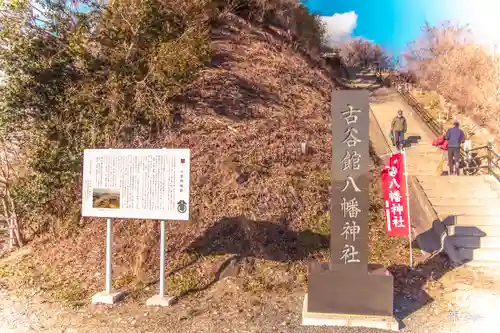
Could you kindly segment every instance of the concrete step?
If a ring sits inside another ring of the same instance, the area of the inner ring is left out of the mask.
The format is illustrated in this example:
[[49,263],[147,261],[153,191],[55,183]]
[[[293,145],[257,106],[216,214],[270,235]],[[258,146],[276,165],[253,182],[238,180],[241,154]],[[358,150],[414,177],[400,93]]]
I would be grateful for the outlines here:
[[428,162],[424,164],[412,165],[408,165],[408,171],[437,171],[439,166],[439,163],[435,163],[431,161]]
[[478,237],[480,236],[460,236],[456,235],[450,237],[453,244],[458,247],[463,248],[496,248],[500,249],[500,237],[490,236]]
[[443,151],[438,148],[431,146],[433,145],[427,144],[429,145],[423,144],[416,144],[418,145],[413,145],[405,149],[409,153],[414,153],[418,152],[425,153],[435,153],[441,155],[443,154]]
[[[408,167],[412,167],[420,165],[425,165],[428,163],[432,163],[432,164],[437,166],[441,163],[441,159],[437,156],[431,156],[433,155],[427,156],[421,156],[424,154],[420,153],[418,153],[414,155],[409,155],[407,158],[407,163]],[[445,162],[443,165],[446,166]]]
[[484,176],[480,176],[482,177],[488,182],[489,182],[493,183],[497,185],[500,185],[499,181],[497,180],[495,176],[491,175],[482,175]]
[[440,149],[436,149],[436,148],[430,145],[420,144],[412,144],[411,146],[407,147],[405,147],[405,149],[407,153],[411,153],[417,151],[423,151],[433,153],[441,153],[442,155],[442,151]]
[[434,171],[428,170],[408,170],[408,174],[414,176],[435,176],[437,172],[435,169]]
[[434,168],[428,168],[408,169],[408,173],[409,175],[418,176],[435,176],[440,174],[440,172],[437,167],[432,167]]
[[437,167],[426,167],[424,168],[408,168],[407,172],[408,172],[409,175],[435,175],[439,174],[439,171]]
[[425,151],[413,149],[415,150],[408,151],[407,155],[408,161],[420,161],[420,162],[424,160],[427,161],[442,161],[443,159],[441,155],[437,153],[431,151],[423,150]]
[[471,261],[470,261],[463,263],[463,266],[473,268],[489,268],[493,267],[497,268],[500,267],[500,261],[481,261],[473,260]]
[[[409,167],[417,167],[420,165],[426,165],[429,163],[436,166],[436,167],[441,163],[439,158],[431,157],[433,156],[428,157],[424,157],[419,154],[419,156],[408,156],[407,165]],[[427,160],[424,162],[421,160],[423,159]]]
[[480,216],[474,215],[460,215],[458,216],[454,216],[444,217],[442,220],[444,224],[449,226],[453,225],[466,226],[500,226],[500,220],[498,216],[483,216],[485,215]]
[[457,184],[465,184],[485,182],[486,183],[490,183],[490,178],[483,176],[458,176],[460,177],[452,176],[423,176],[418,178],[419,183],[431,183],[450,184],[448,183]]
[[470,260],[479,261],[494,261],[492,262],[500,261],[500,249],[495,249],[483,248],[477,249],[459,248],[458,251],[461,258],[466,261],[472,261]]
[[430,158],[426,159],[422,157],[412,156],[408,156],[408,160],[406,164],[409,168],[414,168],[423,167],[427,166],[432,165],[436,167],[440,164],[441,164],[441,160],[439,159],[432,159]]
[[470,198],[479,198],[477,199],[486,198],[499,198],[498,192],[491,190],[491,189],[486,191],[482,190],[478,191],[473,189],[468,191],[467,187],[459,188],[450,190],[445,186],[439,188],[432,188],[425,190],[427,197],[440,198],[463,198],[461,199]]
[[[419,142],[415,143],[414,143],[411,145],[418,146],[429,146],[433,147],[432,144],[432,140],[424,137],[420,139]],[[413,134],[408,134],[404,136],[406,137],[404,138],[408,138],[410,136],[418,136],[418,134],[412,135]]]
[[[471,191],[482,191],[486,192],[493,191],[493,187],[492,184],[479,180],[475,182],[465,183],[455,183],[451,182],[447,183],[441,183],[437,182],[433,183],[429,182],[422,182],[420,183],[424,191],[430,189],[442,189],[446,188],[448,191],[453,192],[459,191],[465,189]],[[458,176],[454,178],[459,178]]]
[[405,148],[407,153],[409,154],[420,151],[423,152],[433,153],[441,155],[443,155],[443,151],[432,146],[433,145],[421,144],[413,144],[410,146]]
[[439,206],[435,205],[434,208],[438,216],[456,216],[469,215],[484,216],[482,215],[491,216],[497,216],[499,225],[500,225],[500,206],[489,206],[485,205],[481,206],[462,206],[458,205],[450,206]]
[[496,206],[500,207],[500,198],[440,198],[430,197],[429,200],[433,206]]
[[442,154],[436,151],[425,149],[411,148],[407,150],[407,155],[409,160],[417,158],[429,160],[439,160],[439,161],[443,160]]
[[471,236],[482,237],[487,236],[496,237],[500,237],[500,225],[485,225],[471,226],[455,225],[451,225],[447,227],[449,237],[450,236],[456,236],[454,235],[463,236]]

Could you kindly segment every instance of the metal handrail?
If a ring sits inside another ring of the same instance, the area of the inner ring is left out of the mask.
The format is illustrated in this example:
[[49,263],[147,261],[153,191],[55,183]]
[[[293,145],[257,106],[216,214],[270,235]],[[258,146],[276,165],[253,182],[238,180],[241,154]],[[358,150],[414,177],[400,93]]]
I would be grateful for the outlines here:
[[418,102],[415,97],[413,97],[407,89],[403,87],[399,87],[399,92],[405,101],[419,114],[422,119],[436,136],[444,135],[444,129],[442,124],[437,122],[433,116]]
[[[396,87],[396,89],[399,93],[412,109],[414,109],[420,117],[428,126],[435,136],[439,136],[444,134],[444,130],[443,125],[435,120],[435,119],[422,105],[405,87]],[[384,83],[382,76],[380,71],[377,71],[376,74],[377,79],[380,83]],[[389,83],[392,87],[395,83],[389,78]]]
[[483,145],[485,146],[481,146],[473,148],[468,150],[468,152],[471,152],[484,149],[489,147],[487,146],[489,145]]
[[[500,169],[498,162],[500,159],[500,155],[495,151],[490,143],[489,144],[471,149],[465,151],[461,146],[461,161],[468,165],[469,163],[467,156],[470,152],[482,150],[486,149],[486,155],[480,156],[475,156],[476,160],[480,160],[487,159],[487,165],[478,165],[475,167],[469,167],[461,168],[464,170],[470,170],[487,169],[487,174],[494,176],[500,183],[500,176],[493,167],[494,166],[498,169]],[[444,129],[442,123],[438,123],[435,119],[411,93],[404,87],[395,87],[398,92],[408,104],[413,109],[436,136],[440,136],[444,134]],[[384,81],[381,74],[381,71],[377,71],[376,74],[377,80],[384,85]],[[388,77],[389,85],[393,87],[394,82]]]
[[469,152],[481,150],[486,150],[486,154],[481,156],[476,156],[476,159],[480,160],[487,159],[487,165],[480,165],[475,168],[468,168],[471,169],[486,169],[488,174],[496,178],[496,180],[500,182],[500,176],[497,170],[499,170],[500,168],[498,161],[500,158],[499,153],[495,152],[491,144],[487,144],[489,145],[479,147],[469,150]]
[[490,146],[491,150],[491,152],[494,156],[495,158],[496,156],[497,160],[500,160],[500,154],[496,152],[493,148],[493,147]]

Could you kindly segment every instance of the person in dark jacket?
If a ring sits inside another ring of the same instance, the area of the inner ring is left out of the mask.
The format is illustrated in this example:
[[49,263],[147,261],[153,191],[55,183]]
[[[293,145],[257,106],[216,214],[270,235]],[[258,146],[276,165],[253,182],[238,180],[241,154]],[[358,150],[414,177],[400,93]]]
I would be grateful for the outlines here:
[[398,110],[397,115],[392,121],[391,126],[391,132],[393,136],[393,143],[399,151],[403,147],[404,143],[404,134],[406,133],[407,129],[407,123],[405,118],[403,115],[403,110],[399,109],[401,110]]
[[460,148],[463,143],[465,139],[465,135],[463,131],[459,128],[459,124],[458,120],[453,120],[453,127],[449,128],[446,133],[445,138],[448,142],[448,148],[447,146],[448,155],[449,175],[456,174],[458,177],[459,173]]

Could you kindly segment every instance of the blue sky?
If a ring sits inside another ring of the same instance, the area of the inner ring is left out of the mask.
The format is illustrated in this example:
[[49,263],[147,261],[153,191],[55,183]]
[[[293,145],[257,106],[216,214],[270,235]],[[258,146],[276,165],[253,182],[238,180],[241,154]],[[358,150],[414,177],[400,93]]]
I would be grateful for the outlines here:
[[309,0],[303,1],[312,12],[318,13],[324,17],[331,33],[336,39],[348,35],[363,37],[375,41],[392,53],[399,54],[406,46],[410,42],[419,36],[422,25],[427,21],[431,24],[435,25],[447,20],[462,24],[469,24],[479,43],[489,45],[500,44],[500,20],[498,16],[500,12],[500,0],[365,0]]

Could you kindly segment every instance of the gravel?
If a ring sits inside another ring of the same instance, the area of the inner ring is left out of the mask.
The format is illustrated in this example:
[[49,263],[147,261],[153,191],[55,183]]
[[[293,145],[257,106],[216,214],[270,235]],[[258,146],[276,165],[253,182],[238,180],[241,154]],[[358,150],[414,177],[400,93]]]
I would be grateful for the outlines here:
[[[301,327],[301,313],[304,290],[295,290],[289,293],[268,291],[244,291],[235,279],[228,278],[220,281],[208,289],[183,298],[175,306],[168,308],[152,308],[146,307],[143,300],[128,299],[114,307],[84,305],[79,307],[49,302],[39,293],[28,290],[7,290],[7,285],[0,280],[0,333],[29,333],[33,332],[60,333],[87,333],[102,332],[125,333],[161,333],[172,332],[195,333],[208,332],[212,333],[225,332],[252,333],[321,333],[325,332],[348,333],[382,333],[387,331],[374,329],[341,327]],[[485,270],[463,267],[457,267],[436,280],[429,282],[422,290],[412,294],[400,294],[395,297],[395,314],[402,319],[402,333],[474,333],[480,331],[484,333],[495,333],[500,325],[497,309],[500,302],[500,281],[497,277],[499,272],[493,269]]]
[[[232,302],[220,289],[228,289],[227,285],[185,300],[171,308],[166,309],[148,308],[142,304],[128,300],[115,308],[88,306],[78,308],[43,302],[38,296],[26,297],[18,297],[6,290],[0,290],[0,333],[26,333],[36,332],[59,333],[114,332],[118,333],[175,332],[182,330],[183,333],[200,332],[226,332],[321,333],[325,332],[348,333],[382,333],[387,331],[374,329],[341,327],[305,327],[300,325],[300,319],[303,293],[299,292],[286,295],[269,295],[259,303],[247,298],[246,302],[236,301]],[[485,333],[494,332],[493,326],[500,327],[494,304],[500,304],[500,294],[485,290],[470,289],[462,290],[443,296],[404,318],[402,332],[415,333],[433,332],[440,333],[474,333],[481,327]],[[451,298],[456,299],[456,304],[449,303]]]

